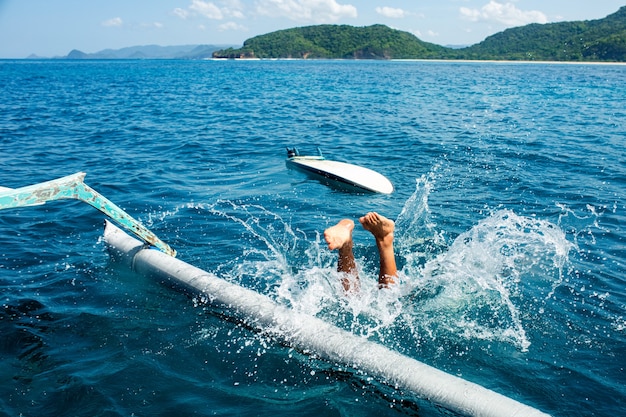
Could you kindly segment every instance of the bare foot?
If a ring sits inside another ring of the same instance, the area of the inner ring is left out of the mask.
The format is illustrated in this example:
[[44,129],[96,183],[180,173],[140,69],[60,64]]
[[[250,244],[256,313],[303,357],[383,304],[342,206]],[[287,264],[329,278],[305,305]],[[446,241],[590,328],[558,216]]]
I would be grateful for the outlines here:
[[395,222],[375,212],[370,212],[359,219],[363,227],[371,233],[375,238],[379,253],[380,260],[379,283],[379,288],[386,288],[395,283],[397,276],[397,270],[393,246]]
[[370,212],[363,216],[359,220],[363,227],[371,233],[375,238],[377,242],[393,241],[393,234],[395,227],[395,222],[375,212]]
[[352,243],[352,232],[354,228],[354,221],[347,219],[343,219],[334,226],[327,228],[324,232],[324,237],[327,243],[330,250],[333,250],[341,248],[348,243]]
[[354,221],[347,219],[343,219],[334,226],[327,228],[324,232],[324,237],[330,250],[338,249],[339,255],[337,266],[337,271],[344,274],[341,281],[344,288],[347,293],[358,291],[359,285],[357,270],[352,249],[353,245],[352,236],[352,232],[354,228]]

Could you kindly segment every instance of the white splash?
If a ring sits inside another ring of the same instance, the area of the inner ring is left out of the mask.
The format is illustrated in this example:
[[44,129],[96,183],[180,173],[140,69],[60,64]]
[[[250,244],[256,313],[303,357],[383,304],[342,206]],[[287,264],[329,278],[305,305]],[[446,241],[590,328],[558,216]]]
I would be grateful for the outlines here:
[[[224,201],[205,207],[208,211],[243,227],[255,240],[254,245],[223,270],[229,279],[248,285],[271,295],[279,302],[301,312],[317,316],[354,332],[396,346],[406,342],[418,346],[425,340],[484,340],[510,343],[523,351],[528,349],[530,342],[524,327],[525,321],[533,319],[527,312],[550,296],[562,281],[569,251],[573,246],[559,227],[547,221],[518,215],[509,209],[495,212],[458,237],[449,246],[444,242],[443,235],[429,219],[428,197],[432,187],[432,180],[424,177],[417,181],[416,191],[407,201],[397,221],[396,246],[401,267],[399,284],[389,290],[379,291],[377,284],[377,272],[366,267],[377,263],[362,257],[357,260],[359,267],[360,290],[355,294],[345,294],[336,267],[336,254],[326,250],[319,233],[312,239],[299,230],[294,231],[284,219],[259,205],[245,205]],[[373,253],[365,249],[355,244],[355,253]]]
[[447,250],[427,263],[423,269],[423,286],[437,288],[436,296],[425,301],[422,306],[422,312],[437,316],[451,332],[457,331],[469,338],[510,340],[524,351],[530,344],[524,329],[520,308],[528,305],[527,298],[534,304],[549,297],[562,280],[564,268],[572,245],[558,227],[550,222],[517,215],[509,210],[500,210],[480,222],[470,230],[458,236]]

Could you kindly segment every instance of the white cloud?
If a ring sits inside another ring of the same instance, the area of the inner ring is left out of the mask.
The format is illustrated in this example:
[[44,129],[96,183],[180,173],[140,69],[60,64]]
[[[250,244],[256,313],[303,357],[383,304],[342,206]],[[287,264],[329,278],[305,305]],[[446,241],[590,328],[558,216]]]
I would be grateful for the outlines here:
[[385,17],[390,18],[403,18],[407,16],[409,14],[404,10],[399,8],[395,8],[384,6],[386,7],[376,7],[375,11],[379,14]]
[[187,19],[195,16],[199,16],[215,20],[222,20],[228,17],[239,18],[244,18],[243,7],[240,0],[224,0],[216,2],[200,0],[192,0],[190,5],[186,9],[180,8],[175,8],[172,13],[183,19]]
[[187,19],[189,17],[189,13],[187,10],[180,8],[175,8],[173,11],[173,13],[183,19]]
[[308,21],[317,23],[332,22],[345,18],[357,18],[357,9],[353,5],[347,4],[340,4],[335,0],[259,0],[257,6],[257,13],[261,15],[273,17],[282,17],[297,21]]
[[117,27],[122,26],[123,22],[121,18],[120,17],[117,17],[104,21],[100,24],[105,27]]
[[211,2],[207,2],[200,0],[193,0],[191,5],[189,7],[190,10],[210,19],[221,20],[224,16],[220,8]]
[[221,4],[223,4],[222,9],[225,15],[231,17],[243,19],[245,17],[243,12],[244,8],[240,0],[222,0]]
[[547,18],[545,14],[537,10],[524,11],[519,9],[512,3],[499,3],[493,0],[479,9],[472,9],[464,7],[460,7],[460,13],[464,18],[474,22],[485,21],[497,22],[509,26],[520,26],[532,23],[547,23]]
[[248,29],[244,26],[241,25],[234,22],[228,22],[218,26],[218,30],[221,31],[247,31]]

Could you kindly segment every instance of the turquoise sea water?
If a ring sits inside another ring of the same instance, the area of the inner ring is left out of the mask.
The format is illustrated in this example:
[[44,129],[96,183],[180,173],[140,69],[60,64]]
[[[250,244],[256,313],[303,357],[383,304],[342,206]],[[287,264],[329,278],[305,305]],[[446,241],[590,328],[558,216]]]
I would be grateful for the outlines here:
[[[180,259],[264,294],[295,310],[311,314],[445,371],[477,383],[556,416],[618,416],[626,409],[626,106],[626,66],[444,62],[263,61],[0,61],[0,186],[19,187],[83,171],[88,184],[135,216],[178,251]],[[284,416],[451,415],[446,411],[341,364],[324,362],[246,328],[223,312],[164,285],[111,264],[102,239],[102,215],[83,203],[62,200],[42,206],[0,211],[0,377],[0,415],[48,416],[208,415]],[[373,209],[396,221],[396,251],[402,282],[392,291],[376,290],[377,257],[371,236],[357,226],[354,237],[363,288],[358,296],[344,297],[335,270],[336,254],[327,251],[320,232],[342,218],[356,218]],[[326,157],[372,167],[390,178],[396,188],[392,195],[356,194],[329,187],[285,167],[285,146],[297,146],[303,154],[321,148]]]

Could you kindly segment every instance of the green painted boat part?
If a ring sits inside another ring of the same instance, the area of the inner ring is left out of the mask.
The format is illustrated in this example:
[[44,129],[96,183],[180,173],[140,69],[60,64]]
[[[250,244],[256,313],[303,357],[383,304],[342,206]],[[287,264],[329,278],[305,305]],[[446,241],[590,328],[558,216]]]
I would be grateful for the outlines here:
[[0,210],[4,209],[42,205],[49,201],[67,199],[73,199],[82,201],[101,211],[119,225],[138,237],[146,243],[155,247],[166,254],[175,257],[177,252],[160,239],[152,232],[115,204],[84,183],[86,173],[80,172],[75,174],[49,181],[14,189],[0,186]]

